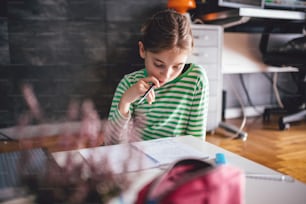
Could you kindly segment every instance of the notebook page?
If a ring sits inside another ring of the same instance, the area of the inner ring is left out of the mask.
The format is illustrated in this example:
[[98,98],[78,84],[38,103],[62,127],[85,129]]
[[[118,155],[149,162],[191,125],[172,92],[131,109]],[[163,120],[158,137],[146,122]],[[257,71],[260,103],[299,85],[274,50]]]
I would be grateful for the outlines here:
[[132,145],[136,147],[137,149],[141,151],[148,157],[157,162],[161,165],[164,165],[172,163],[180,159],[188,158],[207,159],[208,159],[208,155],[203,155],[203,153],[181,142],[175,140],[175,138],[160,138],[162,139],[157,139],[151,140],[132,143]]
[[80,154],[88,161],[92,160],[93,162],[97,163],[101,162],[101,165],[106,165],[112,169],[114,173],[119,173],[137,171],[144,169],[158,167],[158,163],[155,161],[147,157],[141,152],[132,147],[130,144],[118,144],[120,145],[115,145],[103,146],[94,148],[84,149],[80,150]]

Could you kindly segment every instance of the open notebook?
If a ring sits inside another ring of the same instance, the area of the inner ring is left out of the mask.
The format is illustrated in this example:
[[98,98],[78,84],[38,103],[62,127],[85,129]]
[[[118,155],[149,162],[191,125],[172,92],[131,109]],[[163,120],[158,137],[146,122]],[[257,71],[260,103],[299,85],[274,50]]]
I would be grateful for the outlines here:
[[[176,161],[180,159],[186,158],[190,158],[207,159],[209,155],[203,155],[203,153],[187,145],[175,140],[174,138],[163,138],[159,139],[136,142],[128,144],[122,144],[98,147],[78,150],[73,152],[76,161],[79,161],[81,157],[85,161],[90,162],[101,163],[101,168],[103,165],[107,165],[116,173],[139,171],[144,169],[155,168],[171,164]],[[52,155],[59,165],[61,166],[65,165],[65,159],[69,153],[71,156],[71,151],[67,152],[61,152],[53,153]]]

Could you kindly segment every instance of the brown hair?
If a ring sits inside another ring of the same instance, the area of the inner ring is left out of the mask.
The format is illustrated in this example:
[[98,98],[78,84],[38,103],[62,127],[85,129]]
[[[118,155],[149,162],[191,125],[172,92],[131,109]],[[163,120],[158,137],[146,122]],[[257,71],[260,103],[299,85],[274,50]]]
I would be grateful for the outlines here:
[[141,30],[142,34],[142,41],[144,45],[144,49],[151,52],[156,53],[165,50],[171,49],[176,47],[180,49],[187,50],[191,50],[193,46],[193,39],[189,19],[188,21],[187,17],[171,9],[165,9],[167,10],[160,11],[153,15],[143,26]]

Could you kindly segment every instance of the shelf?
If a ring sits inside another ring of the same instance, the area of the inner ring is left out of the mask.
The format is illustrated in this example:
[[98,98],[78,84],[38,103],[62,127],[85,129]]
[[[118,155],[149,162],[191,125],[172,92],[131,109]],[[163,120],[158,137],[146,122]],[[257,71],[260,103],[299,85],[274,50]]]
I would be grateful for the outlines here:
[[282,20],[301,21],[302,24],[306,18],[306,14],[304,12],[298,11],[279,10],[273,9],[250,8],[240,8],[238,9],[231,9],[223,11],[210,13],[204,15],[199,18],[205,22],[205,23],[212,24],[221,25],[225,28],[238,25],[243,24],[247,22],[252,18],[262,18],[266,20],[270,19],[273,20]]
[[304,20],[306,19],[305,16],[306,16],[304,12],[298,11],[277,10],[273,9],[268,9],[250,8],[240,8],[239,11],[239,16],[243,16],[259,18],[281,19],[288,20]]

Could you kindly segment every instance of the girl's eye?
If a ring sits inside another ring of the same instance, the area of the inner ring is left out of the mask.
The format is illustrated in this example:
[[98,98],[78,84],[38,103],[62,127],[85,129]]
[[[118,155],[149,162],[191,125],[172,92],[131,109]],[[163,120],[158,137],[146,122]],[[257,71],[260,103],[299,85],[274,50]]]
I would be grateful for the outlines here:
[[162,64],[154,64],[154,66],[159,68],[163,68],[164,65]]
[[175,69],[181,69],[183,65],[179,65],[177,66],[172,67]]

